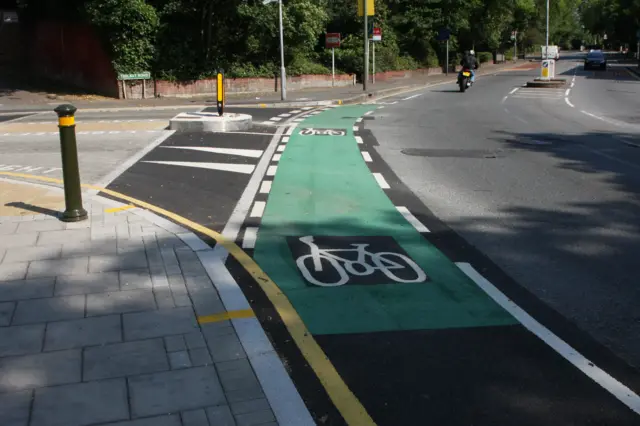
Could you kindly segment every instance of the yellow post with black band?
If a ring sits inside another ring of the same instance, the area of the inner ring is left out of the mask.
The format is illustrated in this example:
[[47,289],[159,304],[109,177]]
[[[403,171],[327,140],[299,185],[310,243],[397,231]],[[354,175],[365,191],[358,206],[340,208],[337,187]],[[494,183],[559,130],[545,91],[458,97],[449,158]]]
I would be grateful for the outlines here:
[[224,86],[224,74],[221,69],[217,74],[217,107],[219,116],[222,116],[224,112],[224,103],[225,99]]
[[75,129],[75,114],[77,108],[69,104],[64,104],[55,108],[59,121],[59,128],[61,151],[65,199],[65,210],[60,220],[67,222],[75,222],[84,220],[88,218],[88,214],[82,205],[82,200],[79,167]]

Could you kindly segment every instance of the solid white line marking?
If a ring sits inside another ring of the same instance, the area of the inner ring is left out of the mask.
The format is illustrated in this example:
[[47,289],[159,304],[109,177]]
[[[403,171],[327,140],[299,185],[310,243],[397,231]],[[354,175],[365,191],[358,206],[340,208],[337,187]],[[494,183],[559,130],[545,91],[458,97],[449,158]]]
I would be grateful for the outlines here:
[[519,90],[519,88],[515,88],[508,93],[511,95],[515,93],[515,92]]
[[570,90],[570,88],[566,90],[565,93],[565,97],[568,96],[569,96],[571,88]]
[[259,192],[263,194],[267,194],[270,192],[272,184],[272,181],[270,180],[266,180],[262,182]]
[[250,216],[250,217],[254,218],[258,218],[263,216],[266,205],[266,202],[262,201],[256,201],[251,211]]
[[404,101],[406,101],[423,95],[421,94],[415,94],[417,95],[413,95],[402,99]]
[[423,233],[427,233],[431,231],[417,219],[406,207],[402,206],[397,206],[396,208],[403,216],[417,231]]
[[565,98],[565,101],[570,107],[574,108],[575,107],[569,100],[569,98]]
[[372,158],[368,152],[366,151],[362,151],[361,153],[366,163],[367,162],[373,162]]
[[253,158],[260,158],[264,152],[261,150],[228,148],[206,147],[182,146],[163,146],[159,148],[172,149],[180,149],[198,151],[219,154],[233,155],[246,157]]
[[276,154],[272,157],[272,161],[276,162],[280,161],[281,157],[281,154]]
[[522,325],[539,338],[588,377],[605,389],[634,412],[640,415],[640,397],[623,384],[598,367],[540,323],[507,297],[480,274],[468,263],[455,263],[459,268],[497,303],[519,321]]
[[282,152],[286,149],[286,145],[284,144],[277,146],[277,150],[278,152]]
[[290,138],[291,137],[285,136],[283,138],[282,136],[281,142],[284,143],[288,143]]
[[232,172],[244,174],[252,174],[256,166],[252,165],[248,165],[224,163],[193,162],[165,161],[143,161],[141,162],[165,165],[171,165],[185,167],[198,168]]
[[358,136],[355,136],[355,138],[358,144],[363,144],[363,140],[362,137]]
[[382,174],[380,173],[373,173],[374,178],[382,189],[388,189],[391,187],[390,186],[384,178]]
[[246,227],[245,231],[242,244],[242,248],[245,249],[254,249],[255,247],[257,236],[258,228],[256,227]]
[[583,110],[581,110],[582,113],[597,119],[603,120],[603,118],[588,112]]
[[359,130],[358,126],[353,126],[353,131],[356,132]]
[[277,170],[277,166],[273,165],[272,165],[268,167],[266,174],[268,176],[275,176]]

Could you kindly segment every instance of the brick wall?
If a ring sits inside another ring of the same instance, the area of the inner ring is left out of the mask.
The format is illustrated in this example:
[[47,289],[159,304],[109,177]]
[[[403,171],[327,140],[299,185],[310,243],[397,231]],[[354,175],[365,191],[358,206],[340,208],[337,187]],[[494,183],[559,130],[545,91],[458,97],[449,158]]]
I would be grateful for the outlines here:
[[31,32],[29,43],[29,55],[31,72],[35,75],[48,80],[59,81],[65,85],[81,88],[97,94],[114,97],[119,97],[118,86],[115,73],[110,58],[96,34],[89,25],[52,22],[37,22]]

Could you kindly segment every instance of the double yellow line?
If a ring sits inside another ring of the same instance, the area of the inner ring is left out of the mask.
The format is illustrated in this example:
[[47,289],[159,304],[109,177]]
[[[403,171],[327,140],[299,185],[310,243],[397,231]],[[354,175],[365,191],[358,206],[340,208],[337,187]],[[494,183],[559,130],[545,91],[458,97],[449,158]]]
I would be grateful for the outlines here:
[[[288,331],[308,363],[322,384],[333,403],[348,424],[355,426],[371,426],[376,424],[356,397],[350,390],[317,342],[311,334],[287,297],[255,261],[236,244],[214,231],[179,215],[151,204],[105,188],[84,184],[84,188],[100,191],[113,197],[161,215],[213,239],[230,253],[255,280],[267,296],[277,311]],[[0,172],[0,175],[59,184],[63,184],[62,180],[54,178],[11,172]],[[205,322],[212,322],[221,320],[217,318],[204,318]],[[248,315],[245,311],[242,315]]]

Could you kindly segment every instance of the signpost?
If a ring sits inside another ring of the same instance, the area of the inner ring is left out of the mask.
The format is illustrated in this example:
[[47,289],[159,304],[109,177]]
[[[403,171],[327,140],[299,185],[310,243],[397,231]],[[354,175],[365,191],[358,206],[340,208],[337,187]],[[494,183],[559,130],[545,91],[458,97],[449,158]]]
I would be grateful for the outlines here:
[[364,26],[364,32],[363,36],[364,40],[364,61],[363,84],[363,90],[366,92],[367,88],[369,69],[369,50],[368,27],[368,16],[373,16],[375,12],[374,0],[358,0],[358,16],[363,16]]
[[[123,95],[124,99],[127,99],[126,92],[126,85],[125,81],[134,80],[143,80],[147,80],[151,78],[151,74],[148,70],[143,72],[124,74],[118,74],[117,79],[122,82],[123,91]],[[146,84],[143,81],[142,88],[142,99],[146,98],[145,89]]]
[[440,29],[437,38],[437,40],[442,41],[446,41],[446,56],[445,75],[448,75],[449,67],[450,67],[449,60],[449,48],[450,30],[446,28],[442,28],[444,29]]
[[371,37],[370,39],[372,43],[372,83],[376,84],[375,83],[375,76],[376,72],[375,69],[375,42],[383,40],[382,39],[381,28],[377,27],[372,27],[370,35]]
[[325,44],[326,48],[332,48],[332,86],[336,85],[335,84],[335,48],[340,47],[341,37],[340,33],[327,33],[325,39]]

